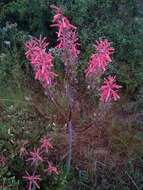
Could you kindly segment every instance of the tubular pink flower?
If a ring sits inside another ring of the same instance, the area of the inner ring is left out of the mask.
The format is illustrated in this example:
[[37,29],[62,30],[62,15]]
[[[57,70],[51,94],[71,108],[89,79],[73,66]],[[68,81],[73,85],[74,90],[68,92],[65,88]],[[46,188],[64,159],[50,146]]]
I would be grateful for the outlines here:
[[42,162],[43,162],[43,159],[41,154],[43,153],[41,153],[39,148],[37,149],[34,148],[34,150],[30,152],[30,156],[32,156],[26,160],[31,162],[31,165],[37,165],[39,161]]
[[53,6],[51,7],[54,8],[56,15],[55,15],[53,20],[54,24],[50,26],[55,27],[59,28],[58,29],[57,35],[58,37],[58,46],[57,44],[56,48],[66,51],[66,56],[64,52],[62,52],[62,58],[64,62],[65,66],[69,60],[71,62],[69,63],[75,64],[79,54],[80,53],[77,47],[78,47],[79,44],[77,43],[78,39],[76,33],[76,27],[70,23],[70,22],[62,13],[61,9],[57,7]]
[[51,174],[55,174],[58,175],[59,174],[58,169],[49,162],[48,161],[48,165],[49,165],[47,170],[46,171]]
[[115,49],[111,47],[111,42],[110,42],[106,39],[102,40],[96,42],[98,43],[94,45],[96,49],[96,53],[99,55],[101,55],[105,57],[106,57],[107,62],[111,62],[111,60],[110,55],[113,54],[114,50]]
[[45,149],[46,151],[47,153],[48,151],[48,150],[53,148],[52,143],[51,145],[50,141],[48,137],[43,137],[40,142],[41,142],[41,149]]
[[114,50],[111,46],[111,43],[106,39],[104,40],[97,41],[96,45],[93,46],[96,48],[96,53],[93,54],[90,59],[88,64],[88,68],[85,71],[86,77],[91,76],[94,74],[99,75],[99,76],[104,73],[107,68],[108,64],[111,63],[112,59],[111,58],[111,54],[113,54]]
[[42,40],[41,36],[39,39],[35,38],[27,42],[26,43],[25,45],[26,51],[25,55],[26,53],[26,58],[30,61],[32,60],[33,54],[37,51],[39,51],[39,49],[46,50],[46,49],[49,44],[49,43],[45,41],[48,39],[44,38]]
[[36,185],[34,186],[38,188],[39,190],[40,188],[40,187],[38,183],[41,179],[40,176],[41,175],[37,175],[33,174],[31,175],[27,172],[25,173],[28,175],[24,176],[23,175],[23,180],[24,178],[27,182],[28,180],[28,190],[32,190],[33,189],[33,185]]
[[51,27],[58,27],[58,32],[57,34],[59,38],[65,30],[75,30],[76,28],[75,26],[70,23],[68,19],[64,16],[63,17],[62,11],[59,7],[53,6],[52,7],[55,11],[56,14],[55,15],[53,21],[53,23],[56,23],[54,24],[52,24]]
[[122,87],[117,84],[116,83],[116,76],[112,77],[113,76],[110,76],[106,79],[105,79],[103,84],[100,89],[100,94],[101,92],[100,96],[100,100],[104,103],[110,102],[113,98],[114,101],[117,101],[120,97],[118,94],[118,89]]
[[43,38],[43,40],[40,36],[40,39],[36,39],[36,38],[27,42],[25,46],[26,48],[26,58],[30,61],[33,68],[35,72],[35,79],[40,80],[44,88],[46,88],[51,85],[52,81],[56,75],[52,70],[53,70],[53,57],[51,53],[47,53],[46,50],[48,43],[46,42],[46,38]]

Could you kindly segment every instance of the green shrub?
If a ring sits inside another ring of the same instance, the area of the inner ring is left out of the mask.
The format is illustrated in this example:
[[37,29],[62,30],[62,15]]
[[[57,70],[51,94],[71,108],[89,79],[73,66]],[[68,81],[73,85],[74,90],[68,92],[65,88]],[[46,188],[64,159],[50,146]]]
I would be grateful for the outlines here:
[[27,34],[23,32],[18,30],[16,24],[9,24],[7,23],[5,27],[0,28],[0,71],[0,82],[2,86],[13,85],[18,85],[18,83],[22,82],[23,78],[23,73],[22,68],[26,67],[25,62],[24,56],[24,52],[23,45],[27,37]]

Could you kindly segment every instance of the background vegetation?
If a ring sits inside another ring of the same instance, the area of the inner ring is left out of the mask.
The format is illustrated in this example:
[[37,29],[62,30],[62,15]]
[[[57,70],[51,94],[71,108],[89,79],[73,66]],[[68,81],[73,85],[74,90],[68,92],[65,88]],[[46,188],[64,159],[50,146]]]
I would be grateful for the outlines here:
[[[84,77],[82,73],[93,50],[91,45],[99,38],[106,38],[113,42],[113,46],[115,49],[114,60],[107,74],[116,74],[120,84],[123,86],[121,102],[117,105],[120,117],[117,124],[112,117],[108,131],[110,142],[111,150],[116,153],[114,158],[110,158],[111,164],[98,163],[98,159],[93,161],[97,164],[94,172],[88,171],[84,169],[74,170],[69,178],[67,178],[64,170],[64,166],[59,166],[62,172],[58,179],[54,179],[55,184],[51,184],[51,188],[59,190],[66,189],[98,189],[143,189],[143,177],[142,173],[143,161],[143,153],[141,148],[143,141],[142,127],[143,123],[143,51],[143,1],[141,0],[52,0],[1,0],[0,3],[0,113],[0,149],[4,151],[6,155],[10,152],[10,159],[15,163],[16,151],[9,143],[5,144],[5,138],[7,140],[19,142],[19,138],[16,131],[21,134],[25,131],[24,135],[27,135],[26,131],[34,128],[35,134],[27,134],[32,136],[33,140],[39,132],[36,128],[48,125],[56,139],[60,132],[53,127],[53,115],[54,111],[52,107],[45,109],[44,105],[49,105],[40,100],[42,91],[39,84],[33,80],[33,74],[30,66],[25,59],[24,50],[24,43],[32,36],[45,36],[49,39],[51,48],[55,43],[56,37],[50,26],[53,16],[50,6],[52,4],[62,7],[65,15],[77,26],[82,53],[79,64],[78,70],[81,86]],[[22,187],[19,174],[19,167],[16,172],[9,166],[13,165],[9,162],[8,166],[0,171],[0,185],[4,183],[5,190],[12,189],[11,184],[14,189]],[[45,119],[47,111],[50,111],[50,120]],[[88,159],[90,160],[91,151],[90,149]],[[120,161],[124,165],[121,170]],[[43,190],[48,188],[43,184]],[[59,126],[59,121],[54,121]],[[56,69],[62,69],[62,65],[59,64],[61,68]],[[45,133],[44,129],[41,134]]]

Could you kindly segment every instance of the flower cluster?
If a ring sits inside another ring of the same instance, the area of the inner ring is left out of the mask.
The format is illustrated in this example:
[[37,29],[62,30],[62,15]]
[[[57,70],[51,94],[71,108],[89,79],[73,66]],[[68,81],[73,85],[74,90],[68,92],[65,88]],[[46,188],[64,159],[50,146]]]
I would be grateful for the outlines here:
[[[91,82],[93,82],[94,78],[99,77],[106,71],[108,65],[112,62],[111,55],[113,54],[114,50],[115,49],[111,47],[111,42],[110,42],[106,39],[98,41],[97,41],[96,45],[93,46],[96,48],[96,53],[95,53],[92,55],[88,64],[88,68],[85,71],[86,76],[87,78],[91,78]],[[112,100],[116,101],[120,98],[118,94],[118,89],[122,87],[116,84],[116,76],[109,76],[104,82],[100,89],[99,88],[100,94],[100,98],[101,102],[106,103],[111,101]]]
[[[40,146],[39,148],[35,148],[31,151],[26,150],[26,147],[24,147],[25,153],[27,154],[21,156],[26,159],[26,163],[30,163],[30,165],[28,165],[28,168],[31,169],[32,172],[31,176],[26,170],[26,175],[22,178],[27,181],[28,185],[28,190],[32,190],[33,188],[34,187],[40,189],[39,183],[41,180],[41,176],[36,174],[35,174],[37,170],[39,173],[41,166],[41,164],[43,165],[42,168],[45,169],[41,172],[44,172],[44,176],[47,174],[54,174],[58,175],[59,173],[57,167],[53,166],[52,161],[51,163],[48,159],[48,153],[50,149],[53,149],[53,145],[51,144],[50,139],[46,136],[40,140]],[[21,155],[21,148],[20,150],[20,157]]]
[[79,54],[78,46],[79,44],[77,43],[78,39],[76,33],[76,27],[70,23],[70,22],[67,17],[65,17],[62,13],[61,9],[57,7],[53,6],[52,7],[55,11],[56,14],[55,15],[53,21],[54,24],[50,25],[53,27],[57,27],[58,29],[57,35],[58,37],[58,46],[57,44],[56,48],[63,50],[61,55],[64,63],[66,66],[70,61],[70,64],[75,64]]
[[52,81],[56,75],[52,70],[53,70],[53,57],[51,53],[47,53],[46,50],[48,43],[46,42],[46,38],[43,38],[43,40],[40,36],[40,39],[35,38],[27,42],[25,46],[26,48],[26,57],[30,62],[35,72],[35,79],[40,80],[44,88],[46,88],[51,85]]
[[46,152],[50,151],[48,150],[53,148],[53,146],[50,142],[49,138],[47,137],[43,137],[40,142],[41,142],[41,149],[44,149]]
[[41,175],[36,175],[32,174],[31,176],[28,172],[26,172],[26,176],[23,176],[23,179],[27,181],[28,181],[29,185],[28,186],[28,190],[32,190],[33,189],[33,185],[34,186],[39,189],[40,189],[40,187],[38,183],[41,179],[40,176]]
[[100,91],[101,95],[100,100],[105,103],[108,102],[109,102],[113,99],[115,101],[116,101],[120,98],[118,94],[118,89],[122,87],[117,84],[116,83],[116,77],[109,76],[107,79],[105,79],[103,84],[101,88],[100,87]]
[[52,174],[57,174],[58,176],[59,173],[57,169],[57,167],[53,166],[49,161],[48,164],[48,169],[44,170],[51,174],[54,173]]
[[31,165],[38,165],[38,162],[43,162],[42,153],[40,149],[39,148],[35,149],[34,147],[34,150],[30,152],[30,157],[26,160],[31,162]]
[[86,73],[86,77],[91,76],[95,74],[95,76],[99,76],[104,73],[107,68],[108,64],[111,63],[112,60],[110,56],[111,56],[112,53],[113,55],[114,50],[111,46],[111,43],[106,39],[104,40],[97,41],[96,45],[93,46],[96,48],[96,53],[95,53],[92,55],[88,64],[88,67],[85,72]]

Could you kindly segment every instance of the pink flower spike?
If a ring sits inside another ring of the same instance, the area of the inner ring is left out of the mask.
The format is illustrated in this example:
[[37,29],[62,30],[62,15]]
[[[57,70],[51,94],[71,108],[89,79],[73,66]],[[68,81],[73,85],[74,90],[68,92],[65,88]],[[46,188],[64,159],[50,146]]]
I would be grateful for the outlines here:
[[46,38],[43,38],[43,40],[40,36],[40,39],[35,38],[27,42],[25,46],[26,50],[26,57],[30,62],[35,72],[35,79],[39,80],[42,84],[44,88],[45,88],[49,87],[52,83],[53,80],[55,76],[57,76],[53,71],[53,66],[54,68],[53,61],[53,57],[51,53],[47,53],[46,51],[47,45],[48,47],[48,42],[46,42]]
[[34,150],[30,152],[31,157],[26,160],[31,162],[31,165],[37,165],[39,161],[42,162],[43,162],[43,157],[42,159],[41,153],[39,148],[35,149],[34,147]]
[[85,71],[86,77],[91,76],[94,74],[97,76],[99,76],[104,73],[107,68],[108,64],[112,62],[111,55],[112,53],[113,55],[114,50],[111,46],[111,42],[107,42],[109,41],[107,39],[103,40],[97,41],[96,45],[93,46],[96,48],[96,52],[93,54],[92,55],[90,59],[88,64],[88,68]]
[[24,176],[23,175],[23,180],[24,178],[27,182],[28,180],[28,190],[32,190],[33,189],[33,185],[39,189],[40,189],[40,186],[38,184],[39,181],[41,180],[40,175],[36,175],[34,174],[30,175],[27,171],[26,174],[28,175]]
[[96,49],[96,53],[99,55],[103,54],[103,55],[107,56],[107,59],[108,57],[110,62],[110,57],[109,57],[112,53],[113,55],[114,50],[115,49],[111,47],[111,42],[110,42],[106,39],[98,41],[97,41],[95,45],[94,46]]
[[117,84],[116,83],[116,76],[112,77],[113,76],[110,76],[106,79],[105,79],[103,84],[100,89],[100,94],[101,92],[100,97],[101,95],[100,100],[105,103],[109,102],[113,99],[115,101],[117,101],[120,97],[118,94],[118,89],[122,87]]
[[[54,24],[51,25],[51,27],[56,27],[58,29],[57,33],[58,39],[58,43],[56,47],[58,49],[64,50],[65,51],[61,51],[61,57],[65,65],[66,66],[67,66],[67,62],[71,61],[70,62],[70,63],[75,64],[77,61],[78,56],[80,52],[78,49],[79,44],[77,42],[78,40],[76,32],[76,27],[70,23],[70,22],[67,17],[65,17],[60,9],[54,6],[51,6],[55,11],[56,14],[55,14],[53,22]],[[68,59],[66,58],[68,55]],[[66,55],[65,53],[66,51]]]
[[46,151],[47,153],[48,151],[48,150],[53,148],[53,146],[50,142],[50,139],[47,137],[43,137],[40,142],[41,142],[41,149],[45,149]]
[[48,163],[49,165],[47,170],[46,171],[51,174],[55,174],[58,175],[59,173],[58,169],[56,168],[58,167],[53,166],[49,161]]

